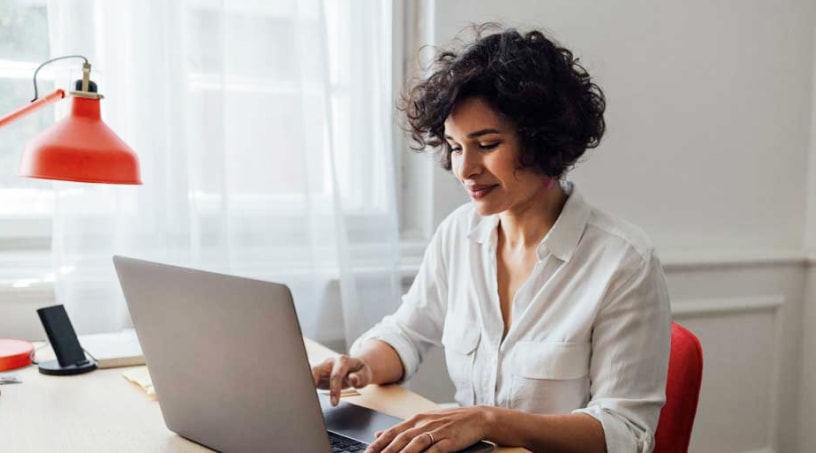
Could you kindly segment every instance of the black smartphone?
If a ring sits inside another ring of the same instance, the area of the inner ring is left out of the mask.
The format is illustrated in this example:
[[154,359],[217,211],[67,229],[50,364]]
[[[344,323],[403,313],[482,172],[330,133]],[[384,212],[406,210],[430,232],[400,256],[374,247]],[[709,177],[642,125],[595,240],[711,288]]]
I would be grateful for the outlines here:
[[41,321],[60,366],[64,367],[87,361],[84,352],[78,340],[77,336],[63,305],[57,305],[36,310]]

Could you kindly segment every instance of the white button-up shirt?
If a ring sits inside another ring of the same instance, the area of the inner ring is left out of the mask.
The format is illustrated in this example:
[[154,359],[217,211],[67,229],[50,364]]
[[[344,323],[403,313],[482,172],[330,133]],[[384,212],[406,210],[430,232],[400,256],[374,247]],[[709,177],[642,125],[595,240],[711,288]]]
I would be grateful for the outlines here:
[[646,236],[636,227],[614,218],[588,205],[570,183],[562,184],[570,196],[556,222],[539,245],[537,264],[512,299],[512,322],[504,339],[497,283],[497,215],[480,217],[470,204],[460,207],[441,223],[428,247],[418,274],[398,310],[359,338],[351,348],[352,354],[368,339],[378,338],[393,346],[403,363],[406,379],[415,373],[426,351],[433,346],[444,346],[448,371],[456,389],[455,398],[461,406],[490,405],[541,414],[587,413],[602,422],[608,452],[651,452],[659,413],[665,399],[665,386],[670,343],[670,306],[662,268]]

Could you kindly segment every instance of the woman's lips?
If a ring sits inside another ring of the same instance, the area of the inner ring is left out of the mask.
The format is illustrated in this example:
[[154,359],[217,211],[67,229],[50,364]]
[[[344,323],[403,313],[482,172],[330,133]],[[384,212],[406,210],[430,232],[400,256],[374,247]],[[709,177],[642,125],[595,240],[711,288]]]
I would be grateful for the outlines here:
[[487,196],[497,185],[483,185],[481,186],[473,186],[467,188],[469,193],[474,200],[478,200],[483,198]]

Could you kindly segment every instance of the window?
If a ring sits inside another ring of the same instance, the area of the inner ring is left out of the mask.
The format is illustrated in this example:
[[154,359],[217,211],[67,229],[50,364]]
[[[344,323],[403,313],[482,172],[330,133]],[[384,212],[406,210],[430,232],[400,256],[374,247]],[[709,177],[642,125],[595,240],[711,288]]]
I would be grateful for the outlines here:
[[[53,198],[50,182],[17,177],[19,161],[25,144],[54,121],[54,110],[43,109],[0,129],[0,242],[5,249],[25,246],[47,247],[47,239],[50,235],[50,220],[53,207]],[[46,0],[0,0],[0,94],[0,115],[5,115],[27,104],[33,97],[32,76],[38,65],[49,58]],[[39,78],[40,93],[46,93],[54,89],[53,79],[46,73]]]
[[[270,42],[291,38],[295,24],[289,9],[299,7],[297,2],[282,2],[189,0],[184,3],[188,83],[195,127],[224,127],[231,143],[227,160],[210,143],[200,143],[200,149],[212,150],[212,160],[222,159],[227,167],[226,183],[234,184],[240,196],[229,201],[248,216],[259,215],[257,206],[284,206],[277,214],[286,215],[287,207],[294,216],[301,202],[288,191],[305,176],[278,164],[291,158],[298,146],[294,139],[275,136],[271,128],[264,129],[270,118],[285,127],[302,103],[291,96],[304,84],[321,83],[320,78],[308,78],[311,68],[286,64],[293,59],[285,46],[267,46],[268,51],[259,52],[249,44],[261,36]],[[368,225],[374,225],[392,200],[386,186],[401,175],[387,173],[394,159],[399,166],[404,158],[401,146],[400,132],[392,130],[395,97],[371,96],[371,92],[397,94],[401,76],[401,45],[403,2],[397,1],[392,7],[372,8],[359,1],[324,0],[329,47],[330,85],[335,157],[338,163],[337,187],[350,218],[349,233],[365,239]],[[24,144],[55,120],[55,108],[45,108],[0,130],[0,231],[0,255],[0,264],[5,273],[16,266],[2,265],[10,249],[40,249],[42,268],[49,268],[48,256],[54,203],[51,182],[19,178],[15,173]],[[32,96],[31,78],[36,67],[49,58],[47,0],[0,0],[0,115],[25,105]],[[225,184],[203,178],[204,186],[191,195],[203,205],[220,203],[218,189],[205,184]],[[248,158],[242,154],[258,146],[257,130],[266,131],[262,141],[269,153]],[[41,94],[54,89],[54,77],[45,69],[38,78]],[[335,188],[327,186],[329,165],[315,171],[325,176],[314,181],[328,197]],[[254,181],[275,181],[273,189],[255,190]],[[242,114],[221,118],[211,113],[238,108]],[[349,158],[351,149],[358,155],[361,149],[368,150],[365,158]],[[253,142],[245,139],[247,129],[255,130]],[[365,110],[356,107],[362,99],[369,104]],[[358,23],[381,24],[377,27],[359,27]],[[95,78],[103,84],[104,73],[97,72]],[[218,54],[227,44],[231,52]],[[230,162],[254,163],[231,166]],[[400,45],[393,47],[394,36]]]
[[[0,295],[4,294],[3,287],[12,288],[14,300],[21,300],[20,289],[39,282],[52,279],[49,255],[53,206],[53,192],[48,181],[24,178],[17,176],[19,163],[25,143],[55,121],[55,110],[46,108],[33,113],[0,129]],[[37,66],[49,58],[46,0],[0,0],[0,117],[28,104],[33,96],[32,76]],[[53,76],[44,70],[38,78],[40,93],[48,93],[54,89]],[[50,293],[30,288],[32,296],[48,298]]]
[[[297,7],[295,3],[232,2],[226,4],[226,15],[220,9],[221,3],[201,0],[190,3],[188,52],[191,57],[188,87],[193,96],[196,128],[223,127],[231,143],[227,165],[238,162],[254,162],[251,166],[237,164],[227,170],[226,178],[229,184],[237,184],[235,192],[247,194],[244,199],[248,207],[267,201],[297,209],[300,199],[288,198],[306,178],[303,167],[280,165],[298,158],[296,151],[310,131],[283,136],[274,134],[276,130],[298,130],[302,100],[296,97],[301,90],[319,92],[324,90],[322,78],[310,76],[320,70],[319,54],[312,61],[289,55],[300,46],[243,46],[239,43],[263,41],[273,43],[292,39],[298,26],[289,8]],[[326,0],[324,4],[329,45],[330,84],[334,156],[340,173],[336,175],[345,210],[362,214],[375,214],[387,206],[385,185],[388,180],[385,171],[392,158],[382,150],[390,142],[378,143],[378,137],[390,136],[391,100],[371,95],[372,90],[390,91],[391,32],[381,17],[370,17],[381,12],[379,8],[365,8],[362,2],[345,2],[341,0]],[[322,160],[327,164],[310,172],[311,182],[328,197],[333,189],[326,184],[331,180],[329,158],[327,154]],[[211,150],[211,159],[221,159],[217,144],[200,143],[201,148]],[[349,158],[350,149],[369,151],[365,158]],[[241,111],[241,115],[213,116],[213,111]],[[378,28],[354,26],[363,22],[384,24]],[[226,46],[231,50],[224,60],[218,50]],[[371,103],[366,110],[356,107],[364,100]],[[269,152],[258,155],[257,146],[264,146]],[[209,190],[205,187],[200,195],[204,201]],[[260,181],[264,182],[262,189],[253,187]],[[269,180],[274,182],[270,200]],[[313,43],[304,43],[303,47],[313,48]],[[260,141],[257,131],[265,131]],[[323,102],[316,94],[315,103]],[[389,86],[381,87],[384,80]]]

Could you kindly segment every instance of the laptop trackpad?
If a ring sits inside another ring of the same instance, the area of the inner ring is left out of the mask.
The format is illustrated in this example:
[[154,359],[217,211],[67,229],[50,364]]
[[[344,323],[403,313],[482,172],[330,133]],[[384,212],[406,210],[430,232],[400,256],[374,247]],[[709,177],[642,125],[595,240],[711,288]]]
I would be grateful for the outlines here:
[[319,394],[320,402],[327,429],[338,434],[369,444],[375,440],[375,432],[388,429],[403,420],[360,406],[342,401],[335,407],[331,407],[329,395]]
[[[331,407],[329,395],[319,394],[319,398],[327,429],[335,433],[369,444],[375,440],[375,432],[388,429],[403,420],[360,406],[342,401],[337,406]],[[485,442],[479,442],[462,451],[464,453],[489,452],[493,450],[493,446]]]

